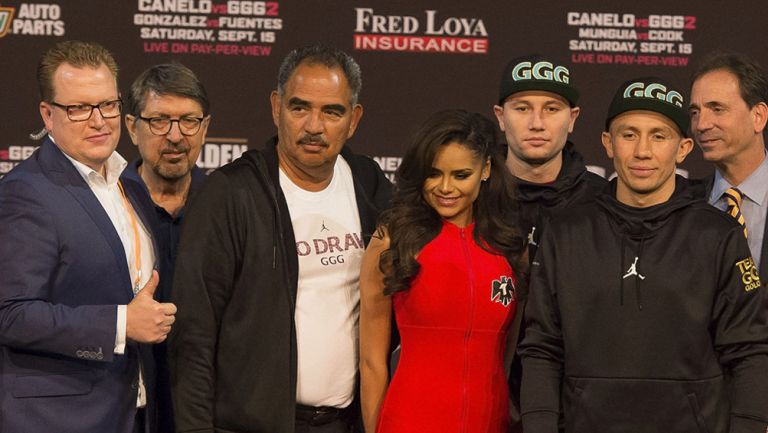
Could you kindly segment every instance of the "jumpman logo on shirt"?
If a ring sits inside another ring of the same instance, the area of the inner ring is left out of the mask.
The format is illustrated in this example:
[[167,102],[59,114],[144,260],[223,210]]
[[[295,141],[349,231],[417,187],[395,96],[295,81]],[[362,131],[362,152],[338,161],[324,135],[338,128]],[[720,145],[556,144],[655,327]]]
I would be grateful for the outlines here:
[[634,275],[638,277],[642,280],[646,277],[638,273],[637,268],[637,264],[639,257],[636,256],[633,263],[632,264],[625,275],[623,277],[624,280],[630,276]]
[[534,225],[528,235],[528,243],[529,245],[538,246],[534,239],[534,235],[536,228]]
[[327,227],[324,222],[324,219],[322,222],[321,232],[326,231],[330,231]]

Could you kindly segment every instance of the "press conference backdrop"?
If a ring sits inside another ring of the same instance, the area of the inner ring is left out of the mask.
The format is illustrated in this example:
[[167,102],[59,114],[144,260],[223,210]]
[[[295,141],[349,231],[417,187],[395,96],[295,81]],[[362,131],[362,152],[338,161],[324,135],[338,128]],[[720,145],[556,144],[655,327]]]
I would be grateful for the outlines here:
[[[363,71],[362,103],[366,111],[351,146],[375,158],[390,176],[396,169],[408,141],[420,122],[433,112],[445,108],[463,108],[492,116],[492,106],[498,98],[498,83],[503,66],[512,57],[537,52],[572,62],[571,82],[580,89],[582,110],[571,138],[593,170],[609,177],[614,171],[599,143],[607,106],[616,87],[631,76],[659,75],[688,92],[691,70],[705,54],[718,49],[741,51],[768,65],[763,17],[768,15],[768,1],[684,0],[531,2],[518,0],[319,1],[315,0],[269,1],[233,0],[92,0],[35,2],[0,0],[0,177],[8,172],[39,145],[27,135],[41,128],[35,70],[41,53],[57,41],[68,39],[96,41],[112,50],[120,66],[119,86],[124,96],[133,78],[150,65],[178,60],[195,71],[207,88],[212,102],[212,123],[198,165],[212,170],[233,160],[250,147],[259,147],[275,132],[268,99],[276,84],[276,74],[281,58],[294,47],[322,42],[340,47],[356,57]],[[697,149],[681,167],[693,177],[704,176],[712,171]],[[125,132],[118,149],[129,161],[138,155]]]

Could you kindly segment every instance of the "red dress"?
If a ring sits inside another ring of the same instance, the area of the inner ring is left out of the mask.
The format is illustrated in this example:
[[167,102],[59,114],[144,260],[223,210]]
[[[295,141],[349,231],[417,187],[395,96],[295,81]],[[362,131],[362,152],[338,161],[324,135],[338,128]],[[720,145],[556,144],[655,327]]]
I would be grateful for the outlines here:
[[421,268],[410,289],[393,295],[393,306],[401,338],[401,356],[381,409],[377,429],[377,433],[454,433],[505,433],[509,425],[508,390],[503,365],[507,331],[517,307],[513,271],[503,256],[490,254],[478,246],[472,236],[473,224],[463,229],[445,222],[439,235],[424,247],[418,257]]

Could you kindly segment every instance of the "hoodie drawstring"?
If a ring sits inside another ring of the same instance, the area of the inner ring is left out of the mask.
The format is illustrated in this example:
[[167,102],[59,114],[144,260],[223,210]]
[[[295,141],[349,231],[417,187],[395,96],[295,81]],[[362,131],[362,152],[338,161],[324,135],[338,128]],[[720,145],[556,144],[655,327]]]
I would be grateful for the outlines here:
[[[641,275],[638,270],[637,278],[635,278],[635,288],[638,307],[639,311],[643,311],[642,293],[642,289],[641,287],[643,278],[640,278]],[[638,251],[636,256],[639,263],[639,259],[642,255],[645,239],[645,237],[641,237],[639,242]]]
[[620,239],[621,243],[620,244],[620,250],[621,264],[619,276],[620,298],[620,306],[623,306],[624,294],[624,283],[623,285],[624,278],[623,274],[625,267],[624,253],[625,251],[625,241],[623,235]]
[[636,299],[638,310],[643,311],[642,288],[642,280],[646,278],[644,277],[637,268],[641,258],[646,238],[642,236],[639,240],[637,251],[633,263],[630,268],[626,268],[625,255],[625,251],[626,243],[624,237],[621,237],[620,245],[621,257],[621,271],[619,275],[620,299],[620,306],[624,306],[624,280],[630,276],[634,276],[635,283],[634,284]]

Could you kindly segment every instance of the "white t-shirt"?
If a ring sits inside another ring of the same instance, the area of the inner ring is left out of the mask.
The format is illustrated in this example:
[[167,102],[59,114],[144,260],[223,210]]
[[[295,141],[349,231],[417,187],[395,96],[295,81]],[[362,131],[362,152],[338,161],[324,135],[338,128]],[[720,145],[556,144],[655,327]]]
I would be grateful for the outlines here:
[[318,192],[309,192],[298,187],[281,170],[280,185],[286,198],[295,236],[299,267],[298,286],[295,315],[298,350],[297,402],[303,405],[345,407],[353,400],[358,363],[359,275],[364,247],[351,170],[346,161],[340,155],[336,160],[332,179],[327,188]]

